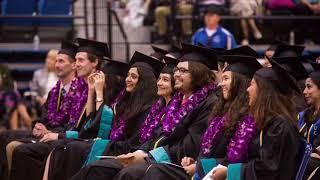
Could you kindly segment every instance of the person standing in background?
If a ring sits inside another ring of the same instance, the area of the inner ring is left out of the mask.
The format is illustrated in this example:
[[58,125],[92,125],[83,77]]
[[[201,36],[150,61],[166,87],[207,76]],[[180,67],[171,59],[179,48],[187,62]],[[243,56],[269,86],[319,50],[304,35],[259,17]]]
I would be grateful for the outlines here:
[[[236,16],[245,17],[249,17],[257,14],[262,5],[262,1],[260,0],[231,0],[230,7],[231,14]],[[249,31],[251,30],[253,34],[254,38],[258,40],[262,38],[262,35],[259,29],[256,24],[254,19],[241,19],[240,22],[243,35],[243,39],[241,43],[243,45],[248,45],[249,43]]]
[[[22,101],[18,104],[17,108],[17,112],[23,121],[26,128],[31,129],[32,127],[32,122],[37,119],[41,116],[41,107],[45,102],[47,98],[49,92],[55,85],[58,80],[55,70],[55,66],[56,58],[59,50],[52,49],[48,51],[47,56],[45,60],[45,65],[43,68],[39,69],[34,72],[32,81],[30,83],[30,92],[25,92]],[[17,121],[13,129],[17,129],[19,126]]]
[[31,91],[34,91],[38,93],[37,101],[42,104],[44,103],[48,95],[48,93],[54,86],[58,80],[57,75],[56,77],[55,67],[54,69],[56,58],[58,51],[54,49],[50,49],[48,53],[45,62],[45,67],[42,68],[35,71],[33,77],[30,87]]
[[[158,35],[161,40],[158,41],[158,43],[163,42],[167,42],[169,41],[168,22],[168,17],[172,14],[171,10],[172,2],[165,0],[160,0],[157,5],[157,7],[155,10],[155,22],[157,25],[157,29]],[[177,14],[180,15],[186,16],[187,15],[192,15],[193,6],[191,2],[188,0],[176,0],[176,4],[174,5],[177,11]],[[181,23],[181,31],[183,36],[191,38],[190,37],[192,34],[192,21],[190,20],[182,20]]]

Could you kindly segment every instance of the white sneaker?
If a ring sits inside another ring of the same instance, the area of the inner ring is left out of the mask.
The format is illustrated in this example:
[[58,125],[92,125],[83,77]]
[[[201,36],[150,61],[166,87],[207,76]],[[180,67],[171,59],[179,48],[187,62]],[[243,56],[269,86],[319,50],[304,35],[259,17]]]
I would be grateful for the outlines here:
[[254,35],[255,39],[259,40],[260,39],[263,37],[260,31],[258,31],[254,33]]
[[241,45],[245,46],[243,45],[249,45],[249,41],[247,39],[243,39],[241,43]]
[[144,8],[140,8],[142,9],[138,10],[138,14],[143,16],[147,16],[148,14],[148,13]]

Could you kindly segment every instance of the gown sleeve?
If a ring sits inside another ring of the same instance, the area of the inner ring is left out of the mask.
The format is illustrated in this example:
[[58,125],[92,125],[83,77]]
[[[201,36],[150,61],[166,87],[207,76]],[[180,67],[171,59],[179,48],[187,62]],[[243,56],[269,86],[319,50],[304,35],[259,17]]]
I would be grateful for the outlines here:
[[193,117],[189,117],[191,118],[193,122],[190,126],[186,128],[184,134],[185,134],[178,143],[172,146],[169,146],[165,147],[169,153],[172,160],[178,162],[184,157],[191,157],[195,159],[196,159],[200,151],[201,142],[201,138],[204,131],[206,130],[207,126],[208,119],[211,112],[212,107],[211,105],[207,105],[201,109],[197,115],[199,116]]
[[108,152],[109,155],[118,155],[131,152],[137,149],[140,144],[139,140],[140,136],[140,129],[149,112],[150,108],[148,108],[148,109],[142,112],[137,116],[135,126],[133,127],[132,134],[126,135],[126,136],[125,140],[111,143]]
[[262,138],[260,133],[258,138],[260,138],[258,152],[256,157],[249,158],[249,162],[245,163],[229,164],[228,168],[227,179],[237,176],[242,178],[240,179],[253,180],[259,179],[263,180],[266,179],[270,180],[277,179],[294,179],[298,166],[298,155],[300,143],[299,134],[296,128],[287,121],[279,118],[275,118],[268,123],[268,125],[263,129]]

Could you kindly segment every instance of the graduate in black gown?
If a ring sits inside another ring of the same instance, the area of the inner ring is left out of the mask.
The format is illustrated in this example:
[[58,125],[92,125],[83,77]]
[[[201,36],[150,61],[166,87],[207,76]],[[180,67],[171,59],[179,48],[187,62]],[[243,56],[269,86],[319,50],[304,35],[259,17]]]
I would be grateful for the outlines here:
[[[89,90],[88,95],[87,110],[86,108],[87,118],[86,123],[79,132],[77,131],[67,131],[64,135],[68,139],[58,144],[48,158],[49,159],[53,156],[54,161],[59,163],[52,169],[56,172],[60,172],[64,175],[67,175],[66,171],[70,172],[79,170],[83,162],[82,161],[86,156],[93,142],[87,140],[97,138],[104,139],[108,139],[108,135],[112,124],[113,114],[112,106],[116,105],[123,95],[125,81],[125,77],[129,68],[128,64],[108,59],[102,70],[103,73],[99,72],[93,74],[89,76],[88,81]],[[70,159],[72,159],[72,166],[68,164]],[[59,176],[59,179],[65,179],[63,178]],[[81,163],[76,163],[80,161]],[[79,164],[79,169],[77,164]]]
[[257,179],[261,180],[266,179],[270,180],[283,179],[294,179],[299,166],[298,160],[300,143],[301,143],[297,127],[295,107],[291,99],[292,91],[300,91],[295,81],[280,65],[271,60],[272,68],[262,68],[256,72],[247,90],[249,98],[249,104],[250,110],[256,122],[259,132],[254,138],[248,149],[248,156],[247,160],[240,163],[232,163],[225,167],[219,168],[214,171],[212,175],[215,180],[228,179],[243,179],[250,180]]
[[[302,57],[302,51],[303,53],[305,47],[303,46],[295,46],[282,44],[276,47],[275,52],[272,58],[274,60],[282,66],[290,75],[294,77],[301,91],[303,92],[305,79],[308,77],[308,72],[304,65],[303,66]],[[293,99],[296,105],[296,108],[298,112],[303,111],[307,106],[303,98],[302,94],[294,94]]]
[[[147,138],[142,141],[144,143],[133,152],[125,155],[118,156],[118,159],[109,159],[97,161],[88,166],[81,169],[72,179],[132,179],[141,179],[148,166],[153,162],[163,162],[163,161],[175,163],[184,156],[188,156],[196,158],[199,152],[201,139],[201,135],[207,127],[207,120],[213,106],[217,99],[216,92],[217,89],[214,83],[214,77],[210,69],[217,69],[216,54],[210,54],[211,50],[192,45],[184,44],[182,48],[185,53],[181,58],[174,72],[175,88],[178,92],[174,95],[162,120],[160,126],[153,125],[154,129],[151,134],[143,133]],[[155,120],[153,124],[159,124]]]
[[[55,86],[50,92],[45,104],[42,107],[40,119],[34,123],[32,131],[27,130],[12,130],[3,132],[0,136],[0,162],[1,166],[0,175],[0,179],[6,179],[7,170],[6,148],[7,144],[15,140],[20,139],[20,144],[25,143],[30,143],[32,140],[37,141],[49,132],[60,132],[67,128],[74,126],[81,116],[81,112],[75,112],[72,114],[67,113],[84,107],[86,102],[87,86],[84,80],[80,78],[76,78],[75,65],[75,56],[78,46],[68,42],[63,41],[61,44],[61,48],[58,54],[57,61],[56,70],[59,80]],[[63,96],[62,94],[62,90],[66,90]],[[7,160],[11,161],[10,156]]]
[[127,73],[129,69],[129,64],[121,62],[112,60],[105,58],[107,62],[102,69],[103,70],[92,74],[88,77],[88,85],[89,89],[88,94],[88,99],[86,109],[86,123],[79,132],[67,132],[64,134],[59,135],[61,136],[65,136],[65,138],[75,139],[92,139],[98,137],[102,139],[106,139],[105,134],[108,134],[107,130],[109,125],[108,122],[108,113],[109,111],[113,113],[111,107],[117,103],[118,99],[120,99],[119,95],[121,95],[124,90],[125,84],[125,78]]
[[[256,59],[256,57],[237,55],[238,48],[226,51],[225,54],[234,54],[232,55],[226,55],[221,57],[229,64],[224,70],[222,74],[222,80],[220,84],[222,91],[222,96],[220,96],[218,101],[213,110],[209,121],[209,125],[206,131],[202,137],[201,150],[199,156],[196,160],[190,157],[184,157],[181,161],[180,167],[174,166],[170,164],[152,164],[145,173],[144,179],[190,179],[191,176],[194,179],[201,179],[215,166],[220,163],[241,162],[246,159],[248,146],[256,132],[256,125],[252,116],[248,114],[247,95],[246,90],[250,82],[252,77],[256,70],[262,67]],[[247,46],[243,47],[239,47],[243,54],[251,54],[247,53],[252,49]],[[241,145],[234,146],[239,143]]]
[[320,70],[310,73],[308,78],[306,79],[304,92],[303,92],[306,102],[308,105],[307,109],[299,113],[299,131],[302,136],[307,140],[307,142],[311,144],[313,149],[313,154],[312,152],[311,157],[304,176],[304,180],[312,177],[312,179],[320,179],[320,169],[319,171],[320,163],[320,131],[319,133],[320,125]]
[[[57,141],[65,131],[82,129],[81,128],[84,122],[85,106],[87,101],[88,91],[88,87],[87,82],[89,75],[99,70],[102,62],[102,57],[108,55],[108,45],[105,43],[85,39],[77,38],[79,46],[73,54],[74,59],[70,58],[73,60],[71,65],[72,69],[76,69],[76,76],[83,81],[82,85],[85,89],[84,93],[75,92],[82,88],[71,85],[70,86],[66,85],[64,87],[60,86],[61,95],[57,96],[63,98],[63,101],[58,101],[57,104],[61,106],[58,112],[54,114],[50,113],[50,108],[55,109],[56,105],[55,102],[49,102],[48,116],[53,118],[56,121],[61,119],[60,116],[67,116],[64,120],[68,125],[58,131],[49,131],[35,141],[16,140],[19,142],[23,142],[25,143],[13,148],[12,157],[12,165],[10,179],[20,179],[24,178],[33,179],[41,179],[41,167],[44,161],[50,152],[60,141]],[[62,57],[57,57],[56,68],[62,72],[68,70],[62,66],[66,63],[63,60],[69,61],[68,56],[60,56]],[[76,100],[71,100],[68,95],[74,96]],[[28,166],[25,166],[24,162],[29,162]],[[79,100],[83,100],[82,103],[78,103]],[[66,96],[63,95],[63,91],[65,91]],[[11,145],[16,142],[12,142],[8,145]],[[73,118],[76,114],[78,118]],[[69,102],[69,104],[65,104],[65,102]],[[63,53],[66,51],[60,51]],[[37,127],[36,123],[35,127]]]
[[[126,90],[120,93],[122,97],[120,101],[113,107],[116,118],[124,114],[128,114],[136,109],[136,113],[132,115],[130,119],[123,122],[117,123],[115,118],[113,125],[109,124],[116,133],[117,128],[123,128],[121,123],[128,128],[122,130],[123,132],[123,137],[110,136],[110,133],[105,133],[99,136],[91,137],[92,139],[97,137],[102,139],[111,140],[111,142],[103,147],[99,146],[95,146],[98,141],[77,142],[73,142],[54,150],[49,163],[49,171],[47,175],[45,173],[44,177],[48,177],[48,179],[67,179],[77,172],[81,167],[91,163],[96,160],[98,160],[97,156],[101,156],[102,154],[107,152],[111,154],[128,153],[133,146],[138,143],[138,130],[149,111],[150,107],[155,101],[155,92],[156,78],[158,75],[164,64],[161,62],[151,57],[138,52],[135,52],[130,62],[131,66],[126,79]],[[97,116],[92,123],[101,119],[101,110],[98,110]],[[100,123],[98,127],[100,129],[106,128]],[[122,104],[126,105],[120,112]],[[104,89],[107,91],[112,87]],[[120,136],[119,133],[114,135]],[[126,116],[121,117],[125,118]]]

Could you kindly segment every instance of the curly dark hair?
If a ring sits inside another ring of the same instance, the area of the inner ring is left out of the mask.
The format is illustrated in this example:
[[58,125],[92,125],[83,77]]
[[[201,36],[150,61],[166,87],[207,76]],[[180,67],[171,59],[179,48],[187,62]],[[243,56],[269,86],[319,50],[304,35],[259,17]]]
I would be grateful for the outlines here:
[[216,105],[214,107],[211,114],[211,117],[222,116],[227,113],[228,115],[228,119],[229,119],[224,125],[224,131],[227,136],[232,134],[234,131],[238,123],[248,112],[248,96],[246,90],[251,80],[247,77],[241,74],[236,72],[232,72],[231,75],[231,81],[229,93],[229,97],[227,100],[223,98],[223,95],[220,95]]
[[193,92],[194,91],[196,91],[203,87],[205,85],[209,83],[214,82],[215,78],[215,75],[208,67],[201,63],[192,61],[189,61],[188,63],[189,67],[189,71],[191,75],[192,79],[191,84]]

